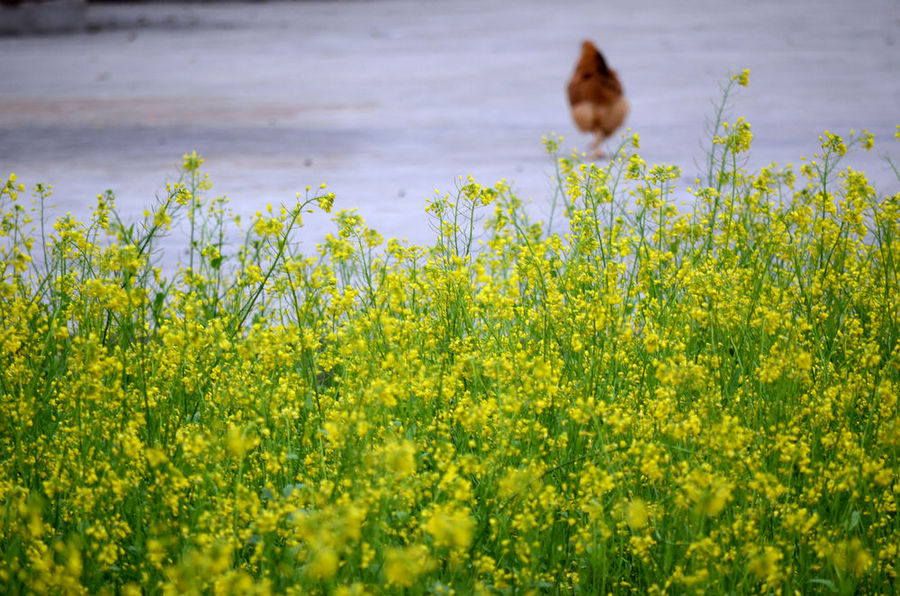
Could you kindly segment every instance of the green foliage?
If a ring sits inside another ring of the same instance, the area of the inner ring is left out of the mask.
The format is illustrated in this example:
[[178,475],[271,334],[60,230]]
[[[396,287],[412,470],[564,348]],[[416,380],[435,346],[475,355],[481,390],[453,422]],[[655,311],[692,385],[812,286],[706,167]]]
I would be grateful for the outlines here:
[[[463,180],[455,196],[436,196],[426,207],[437,237],[430,248],[383,240],[355,211],[337,211],[335,230],[308,256],[295,239],[309,209],[330,211],[335,198],[322,187],[288,207],[256,213],[238,247],[226,243],[231,222],[224,199],[205,200],[209,186],[197,154],[185,155],[182,179],[135,225],[120,221],[111,195],[101,196],[88,224],[66,217],[47,223],[43,211],[52,189],[38,185],[34,210],[22,208],[16,178],[0,183],[0,320],[0,581],[8,593],[54,592],[125,593],[472,593],[895,592],[900,536],[897,508],[900,491],[900,297],[900,195],[879,198],[860,172],[839,169],[841,157],[856,143],[871,147],[872,135],[822,135],[822,152],[797,171],[773,165],[751,174],[738,166],[753,137],[745,120],[727,126],[722,107],[713,126],[708,174],[691,189],[693,207],[681,213],[671,201],[681,170],[669,165],[648,166],[639,156],[637,135],[624,142],[606,167],[557,154],[561,139],[544,140],[557,166],[558,202],[569,229],[561,235],[530,219],[508,185]],[[170,279],[155,264],[159,238],[177,224],[190,232],[186,261]]]

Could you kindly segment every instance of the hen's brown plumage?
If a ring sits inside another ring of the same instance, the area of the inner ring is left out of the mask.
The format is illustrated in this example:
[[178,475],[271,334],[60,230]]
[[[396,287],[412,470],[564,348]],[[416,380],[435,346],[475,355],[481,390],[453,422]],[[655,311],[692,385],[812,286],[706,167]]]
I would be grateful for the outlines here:
[[595,140],[592,146],[594,158],[602,156],[601,143],[620,126],[629,112],[630,106],[624,97],[622,85],[615,70],[609,68],[604,58],[591,41],[583,41],[581,54],[567,88],[573,119],[576,125],[581,131],[595,133]]

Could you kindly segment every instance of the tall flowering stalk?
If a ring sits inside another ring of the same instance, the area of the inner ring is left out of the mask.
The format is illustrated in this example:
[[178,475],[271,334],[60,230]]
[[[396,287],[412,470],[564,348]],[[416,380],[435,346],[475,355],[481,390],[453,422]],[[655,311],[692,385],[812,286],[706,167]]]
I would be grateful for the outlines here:
[[[427,248],[384,239],[352,209],[334,213],[336,228],[309,254],[297,235],[309,210],[331,211],[335,198],[324,186],[298,196],[295,205],[261,209],[243,229],[222,198],[207,200],[210,184],[195,153],[184,155],[183,177],[135,224],[120,220],[112,194],[100,196],[90,221],[45,218],[51,187],[37,185],[33,209],[22,206],[25,189],[13,175],[0,183],[0,580],[9,593],[478,593],[895,592],[900,540],[900,409],[900,195],[879,196],[861,172],[839,167],[846,152],[875,145],[871,134],[822,134],[820,152],[797,169],[772,165],[753,173],[741,167],[753,141],[749,122],[727,122],[725,105],[733,86],[748,83],[746,71],[731,79],[715,121],[707,169],[691,188],[692,208],[675,208],[681,168],[641,160],[637,135],[628,137],[604,167],[559,154],[561,138],[544,139],[556,166],[556,221],[534,222],[505,180],[489,187],[464,177],[454,194],[436,195],[426,206],[436,238]],[[188,235],[187,264],[173,268],[160,260],[158,238],[179,229]]]

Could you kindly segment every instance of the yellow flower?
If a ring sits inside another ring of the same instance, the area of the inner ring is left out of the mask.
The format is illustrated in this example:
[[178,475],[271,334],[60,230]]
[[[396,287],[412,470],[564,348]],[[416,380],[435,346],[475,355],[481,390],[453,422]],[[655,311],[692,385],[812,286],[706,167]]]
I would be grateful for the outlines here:
[[466,510],[456,508],[452,505],[446,505],[436,509],[423,525],[423,529],[433,538],[437,547],[447,547],[453,549],[464,549],[468,547],[471,541],[475,523]]
[[241,458],[249,451],[258,445],[259,441],[258,437],[253,436],[249,436],[245,430],[233,424],[230,424],[226,433],[226,447],[229,454],[236,458]]
[[192,154],[183,154],[183,169],[188,172],[196,172],[203,163],[204,159],[198,156],[196,151],[192,151]]
[[627,503],[625,509],[625,520],[629,527],[633,530],[641,529],[647,526],[649,517],[647,508],[645,503],[642,499],[636,498]]
[[863,147],[867,150],[871,150],[874,145],[874,134],[867,130],[863,128],[862,135],[862,143]]
[[737,81],[738,85],[745,87],[749,85],[749,79],[750,69],[743,69],[740,73],[732,76],[732,80]]
[[383,456],[386,468],[391,471],[399,478],[405,478],[410,476],[416,472],[415,447],[408,439],[387,444],[384,448]]
[[778,548],[771,546],[766,546],[760,553],[758,550],[748,563],[748,570],[756,575],[759,580],[770,584],[776,582],[779,576],[779,564],[783,558],[783,554]]
[[167,228],[169,227],[172,221],[170,216],[166,208],[166,205],[164,205],[160,208],[154,212],[154,226],[158,227]]
[[865,574],[873,562],[873,558],[871,554],[863,545],[859,538],[854,538],[848,541],[842,541],[835,545],[834,549],[831,553],[831,557],[834,564],[840,571],[848,572],[855,576],[859,577]]
[[498,484],[498,495],[503,498],[512,498],[521,495],[527,491],[539,491],[541,487],[537,481],[539,477],[531,468],[509,468]]
[[733,484],[721,476],[712,472],[708,466],[704,466],[700,469],[691,471],[680,483],[682,493],[675,501],[680,505],[686,507],[693,503],[694,511],[709,516],[713,517],[722,512],[732,497]]
[[750,132],[751,125],[743,117],[739,117],[737,121],[732,128],[732,132],[728,136],[726,141],[728,145],[734,153],[741,153],[749,150],[753,136],[752,132]]
[[154,468],[158,467],[167,461],[168,458],[166,452],[160,449],[152,448],[147,448],[144,453],[150,466]]
[[336,573],[338,569],[339,559],[337,553],[330,547],[324,546],[315,550],[306,568],[306,572],[310,577],[320,580],[326,580],[332,578]]
[[334,596],[365,596],[371,593],[366,588],[363,584],[357,582],[347,586],[338,586],[334,592]]
[[162,568],[162,564],[166,557],[166,552],[164,546],[159,540],[151,538],[146,543],[147,559],[155,568],[160,569]]
[[644,341],[644,345],[645,349],[649,354],[653,354],[659,349],[660,345],[660,339],[658,334],[651,331],[645,336]]
[[833,134],[826,130],[820,138],[820,143],[823,150],[833,152],[840,156],[846,155],[847,148],[842,138],[838,135]]
[[335,197],[334,193],[330,192],[322,196],[317,199],[318,204],[321,209],[327,213],[330,213],[333,206]]
[[425,574],[433,568],[434,564],[429,556],[427,547],[418,544],[405,547],[390,547],[385,550],[384,577],[388,585],[404,588],[413,586],[420,575]]
[[646,168],[646,162],[636,154],[632,154],[628,161],[625,169],[626,173],[625,175],[626,179],[639,180],[643,175]]

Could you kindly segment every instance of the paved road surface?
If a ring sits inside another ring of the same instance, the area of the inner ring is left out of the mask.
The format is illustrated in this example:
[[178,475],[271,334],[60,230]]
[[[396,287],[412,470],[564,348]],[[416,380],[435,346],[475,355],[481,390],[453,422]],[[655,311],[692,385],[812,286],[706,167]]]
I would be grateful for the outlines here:
[[[236,211],[249,214],[268,203],[290,202],[303,187],[327,182],[341,207],[356,207],[382,233],[424,243],[431,238],[422,207],[434,190],[453,191],[457,176],[471,174],[485,184],[507,177],[536,213],[546,212],[552,167],[539,139],[551,131],[564,135],[566,149],[587,147],[589,139],[573,130],[563,92],[582,39],[594,39],[620,74],[633,107],[627,126],[641,134],[644,159],[680,165],[689,182],[703,156],[704,125],[729,71],[751,68],[751,86],[738,94],[731,117],[746,116],[755,135],[751,165],[793,162],[817,150],[817,137],[825,129],[840,133],[865,127],[877,135],[876,151],[857,155],[849,162],[866,170],[882,193],[900,190],[881,155],[888,154],[900,164],[900,144],[892,138],[900,119],[900,3],[895,0],[816,0],[740,2],[651,0],[644,2],[509,0],[379,0],[371,2],[311,2],[240,4],[91,5],[84,33],[0,38],[0,173],[14,172],[24,181],[53,183],[60,210],[86,215],[97,193],[112,188],[125,215],[136,216],[176,174],[181,154],[195,149],[204,156],[217,193],[229,196]],[[312,220],[308,232],[313,239],[324,234],[326,222]]]

